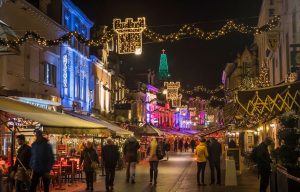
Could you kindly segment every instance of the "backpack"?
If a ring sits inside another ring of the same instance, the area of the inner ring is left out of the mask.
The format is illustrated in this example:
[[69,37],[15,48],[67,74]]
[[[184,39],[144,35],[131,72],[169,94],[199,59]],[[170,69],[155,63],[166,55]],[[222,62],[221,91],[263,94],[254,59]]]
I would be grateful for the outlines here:
[[257,145],[256,148],[255,146],[250,154],[250,160],[256,164],[258,163],[258,154],[259,148]]

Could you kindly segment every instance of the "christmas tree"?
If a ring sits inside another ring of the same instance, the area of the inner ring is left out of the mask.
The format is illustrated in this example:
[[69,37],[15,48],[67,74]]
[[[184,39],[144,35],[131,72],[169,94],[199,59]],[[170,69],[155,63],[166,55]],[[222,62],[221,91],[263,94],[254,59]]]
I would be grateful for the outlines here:
[[265,63],[263,63],[260,70],[258,80],[257,78],[256,86],[259,87],[268,87],[272,84],[270,82],[269,69],[268,65]]
[[165,50],[163,48],[162,53],[160,57],[159,75],[160,80],[165,80],[169,77],[168,68],[167,57],[165,53],[164,54]]

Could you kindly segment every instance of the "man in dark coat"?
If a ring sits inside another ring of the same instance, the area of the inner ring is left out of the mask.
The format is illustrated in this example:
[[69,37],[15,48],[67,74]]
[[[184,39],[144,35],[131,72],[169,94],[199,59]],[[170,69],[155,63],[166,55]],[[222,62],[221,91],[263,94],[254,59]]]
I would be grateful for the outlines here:
[[260,192],[266,192],[269,184],[270,177],[271,171],[271,167],[270,163],[272,162],[268,149],[268,146],[272,144],[272,138],[268,137],[266,137],[264,141],[258,146],[257,151],[257,160],[258,170],[260,177]]
[[113,190],[114,181],[115,173],[116,166],[120,156],[118,148],[113,142],[114,141],[110,138],[107,139],[107,144],[103,147],[102,152],[102,157],[104,164],[106,176],[105,185],[106,183],[106,190],[108,191]]
[[183,148],[183,141],[182,137],[179,141],[178,147],[179,147],[180,152],[182,152]]
[[135,137],[131,136],[133,137],[128,138],[125,142],[123,151],[125,159],[127,163],[126,177],[126,181],[134,184],[135,182],[135,170],[138,156],[137,153],[140,146],[138,142]]
[[83,170],[85,171],[86,179],[86,190],[92,190],[93,192],[94,173],[95,171],[93,167],[92,166],[92,162],[95,162],[99,164],[99,161],[98,156],[95,149],[94,150],[92,142],[88,141],[84,150],[82,151],[79,164],[81,166],[83,166]]
[[196,143],[194,139],[193,137],[190,143],[192,151],[193,154],[194,152],[194,148],[195,150]]
[[178,146],[178,139],[176,138],[174,142],[174,152],[177,152]]
[[30,180],[30,175],[28,175],[28,170],[30,169],[29,162],[30,164],[31,154],[31,147],[26,144],[25,136],[23,135],[18,135],[17,138],[18,143],[20,147],[17,152],[17,156],[13,169],[16,173],[15,177],[16,187],[16,192],[19,192],[24,191],[29,189],[24,189],[24,186],[29,186]]
[[221,145],[215,138],[211,138],[211,143],[210,141],[208,151],[209,157],[209,161],[211,172],[211,185],[215,184],[215,169],[217,173],[217,185],[220,185],[221,183],[221,177],[220,162],[220,158],[222,153],[222,149]]
[[54,157],[52,149],[52,146],[49,144],[47,139],[43,137],[42,131],[36,129],[35,133],[36,137],[36,141],[32,144],[31,155],[30,165],[33,171],[32,179],[31,181],[30,192],[35,192],[37,186],[39,182],[39,178],[42,177],[44,189],[44,192],[48,192],[49,190],[50,179],[49,174],[51,170],[54,163]]

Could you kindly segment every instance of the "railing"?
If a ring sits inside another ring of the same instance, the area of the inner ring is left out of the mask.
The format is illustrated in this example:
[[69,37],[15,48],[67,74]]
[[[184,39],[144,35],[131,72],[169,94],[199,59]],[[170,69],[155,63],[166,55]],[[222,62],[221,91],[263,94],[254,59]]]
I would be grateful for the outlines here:
[[274,168],[274,169],[271,176],[271,192],[289,192],[298,191],[300,187],[300,178],[290,174],[286,168],[280,165],[276,165]]

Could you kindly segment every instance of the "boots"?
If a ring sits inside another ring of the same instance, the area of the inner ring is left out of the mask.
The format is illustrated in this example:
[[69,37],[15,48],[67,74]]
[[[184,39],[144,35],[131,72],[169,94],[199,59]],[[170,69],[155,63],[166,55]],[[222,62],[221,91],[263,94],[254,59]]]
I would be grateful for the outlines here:
[[153,171],[154,170],[150,169],[150,183],[152,183],[153,175]]
[[158,184],[157,183],[157,181],[158,171],[154,171],[154,185]]

